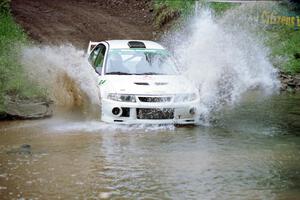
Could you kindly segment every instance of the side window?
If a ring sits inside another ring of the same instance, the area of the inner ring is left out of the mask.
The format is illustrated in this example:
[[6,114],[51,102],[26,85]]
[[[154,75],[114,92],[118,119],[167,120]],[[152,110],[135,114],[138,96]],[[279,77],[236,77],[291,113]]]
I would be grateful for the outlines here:
[[96,59],[95,60],[94,64],[95,68],[100,67],[102,67],[104,59],[104,57],[106,49],[104,45],[100,45],[100,51]]
[[101,74],[104,58],[106,49],[105,45],[101,44],[99,44],[90,55],[89,60],[91,64],[95,70],[98,74]]
[[95,61],[101,49],[100,50],[100,46],[97,46],[91,53],[89,57],[89,61],[92,66]]

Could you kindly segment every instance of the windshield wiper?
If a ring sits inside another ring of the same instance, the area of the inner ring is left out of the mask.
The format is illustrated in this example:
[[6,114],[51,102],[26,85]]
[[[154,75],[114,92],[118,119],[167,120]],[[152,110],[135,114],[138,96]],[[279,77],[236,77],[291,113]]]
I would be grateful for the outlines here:
[[140,73],[135,75],[166,75],[162,73],[149,72],[145,72],[147,73]]
[[134,74],[123,72],[110,72],[106,73],[106,75],[132,75]]

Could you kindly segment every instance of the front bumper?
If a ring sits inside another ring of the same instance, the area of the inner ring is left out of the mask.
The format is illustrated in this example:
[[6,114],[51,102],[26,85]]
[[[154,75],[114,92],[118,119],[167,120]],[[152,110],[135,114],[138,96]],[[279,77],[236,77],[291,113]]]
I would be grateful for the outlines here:
[[[107,99],[102,99],[101,120],[105,122],[111,123],[126,124],[183,124],[196,124],[199,120],[197,116],[197,106],[200,104],[198,99],[194,101],[190,102],[182,102],[178,103],[170,102],[162,102],[158,103],[150,102],[138,102],[134,103],[128,102],[120,102]],[[164,111],[172,112],[162,116],[156,115],[153,117],[149,117],[149,113],[145,115],[141,115],[141,110],[162,110],[159,112],[166,112]],[[112,112],[114,108],[118,108],[122,111],[116,115]],[[192,108],[196,112],[190,112]]]

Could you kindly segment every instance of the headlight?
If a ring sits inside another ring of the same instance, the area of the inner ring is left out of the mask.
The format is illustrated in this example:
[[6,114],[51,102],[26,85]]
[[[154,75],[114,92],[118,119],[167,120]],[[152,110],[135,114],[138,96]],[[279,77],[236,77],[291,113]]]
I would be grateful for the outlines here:
[[181,94],[175,95],[174,102],[188,102],[196,100],[197,96],[197,94],[195,93],[191,93],[189,94]]
[[108,99],[116,101],[127,102],[136,102],[136,98],[135,95],[126,94],[110,93],[109,93],[107,97]]

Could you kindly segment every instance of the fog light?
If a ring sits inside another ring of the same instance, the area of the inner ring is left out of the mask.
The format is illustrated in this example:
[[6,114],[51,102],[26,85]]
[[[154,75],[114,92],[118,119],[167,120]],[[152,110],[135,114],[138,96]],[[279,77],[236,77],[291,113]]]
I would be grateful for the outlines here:
[[189,112],[191,115],[195,115],[196,111],[196,109],[194,108],[190,108]]
[[121,114],[121,108],[117,107],[114,107],[112,110],[112,114],[118,116],[122,115]]

